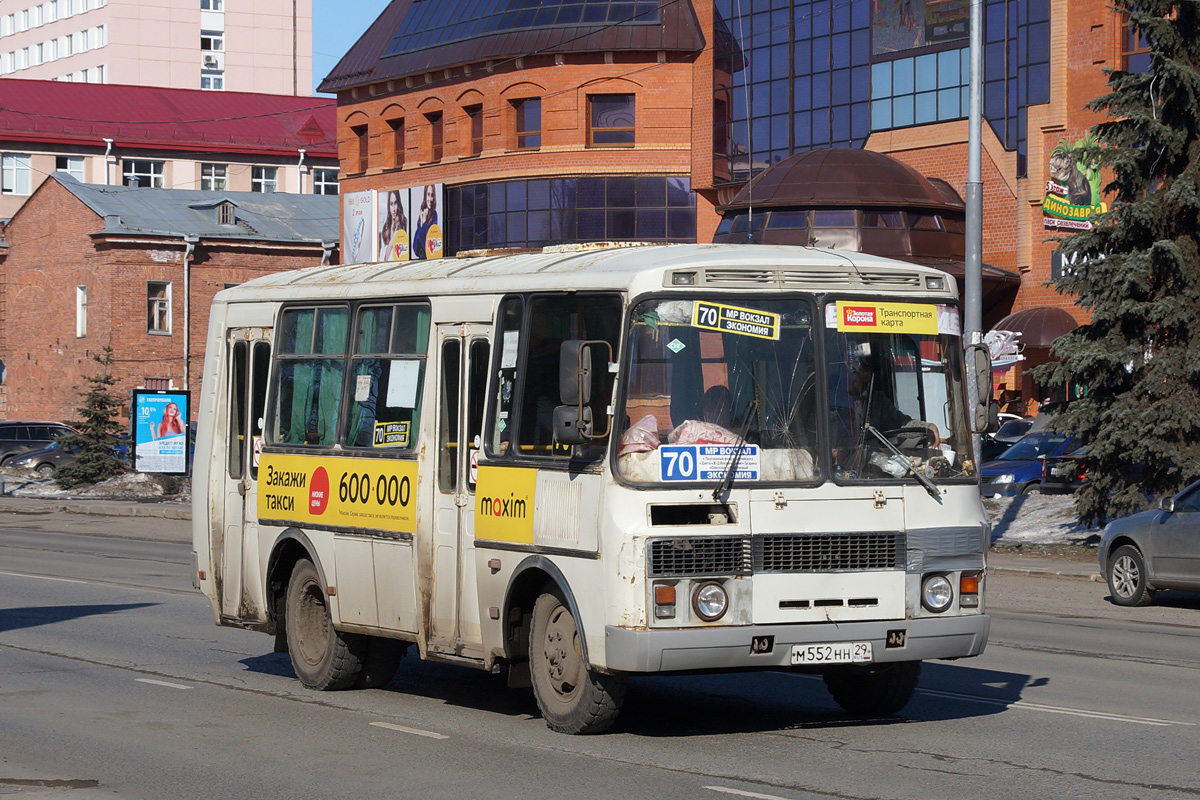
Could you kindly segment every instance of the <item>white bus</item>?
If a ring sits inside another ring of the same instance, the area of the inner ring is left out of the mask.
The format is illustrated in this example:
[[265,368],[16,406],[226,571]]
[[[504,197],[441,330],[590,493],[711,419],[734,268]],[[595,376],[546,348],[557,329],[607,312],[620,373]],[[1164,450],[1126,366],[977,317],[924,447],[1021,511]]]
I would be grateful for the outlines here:
[[[630,674],[762,669],[820,672],[837,703],[853,714],[895,714],[912,698],[922,660],[975,656],[987,643],[984,578],[989,526],[971,453],[971,426],[987,415],[968,407],[955,280],[940,271],[860,254],[764,245],[675,245],[614,248],[566,247],[531,254],[317,268],[267,276],[218,293],[210,312],[193,483],[195,581],[212,602],[216,623],[272,633],[304,686],[320,690],[384,686],[411,643],[423,658],[507,673],[511,686],[531,686],[548,726],[565,733],[600,732],[616,718]],[[990,374],[984,369],[980,397],[990,395]]]

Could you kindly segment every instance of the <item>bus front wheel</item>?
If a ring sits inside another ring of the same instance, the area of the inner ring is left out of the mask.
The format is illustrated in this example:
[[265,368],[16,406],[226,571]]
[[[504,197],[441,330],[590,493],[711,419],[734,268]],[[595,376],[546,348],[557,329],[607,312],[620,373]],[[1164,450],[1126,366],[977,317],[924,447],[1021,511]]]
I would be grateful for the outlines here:
[[333,626],[325,592],[315,566],[308,559],[300,559],[295,565],[287,587],[286,606],[286,623],[288,650],[296,675],[305,687],[321,691],[346,689],[354,685],[362,670],[366,647],[366,636],[338,632]]
[[535,698],[548,727],[557,732],[569,734],[584,734],[603,732],[614,722],[621,708],[626,689],[624,676],[603,674],[590,669],[583,658],[578,624],[558,591],[541,594],[534,605],[530,637],[530,670]]
[[915,692],[921,668],[921,661],[879,664],[868,666],[847,666],[829,669],[823,675],[825,684],[836,702],[848,713],[860,716],[884,716],[896,714],[908,704]]

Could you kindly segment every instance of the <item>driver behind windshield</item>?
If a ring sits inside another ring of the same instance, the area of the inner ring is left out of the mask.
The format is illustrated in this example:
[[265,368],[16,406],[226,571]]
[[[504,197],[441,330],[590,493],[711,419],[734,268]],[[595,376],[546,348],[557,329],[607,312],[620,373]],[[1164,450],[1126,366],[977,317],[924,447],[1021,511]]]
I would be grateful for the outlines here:
[[846,356],[845,383],[838,379],[833,390],[833,401],[835,424],[833,447],[834,464],[846,472],[860,472],[865,466],[865,450],[878,442],[866,429],[867,424],[884,434],[894,437],[902,430],[920,439],[917,444],[937,448],[939,441],[937,425],[914,419],[898,408],[885,388],[884,371],[878,368],[869,343],[863,342],[849,347]]

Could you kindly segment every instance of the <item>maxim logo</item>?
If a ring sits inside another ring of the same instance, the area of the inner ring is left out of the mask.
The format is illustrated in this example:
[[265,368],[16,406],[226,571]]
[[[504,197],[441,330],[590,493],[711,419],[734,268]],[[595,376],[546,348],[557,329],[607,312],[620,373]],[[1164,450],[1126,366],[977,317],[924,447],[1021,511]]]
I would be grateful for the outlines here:
[[485,516],[492,516],[497,518],[524,519],[527,515],[527,500],[516,498],[511,492],[509,498],[501,498],[481,497],[479,501],[479,512]]
[[847,325],[874,326],[876,323],[876,309],[873,307],[855,307],[843,306],[844,323]]

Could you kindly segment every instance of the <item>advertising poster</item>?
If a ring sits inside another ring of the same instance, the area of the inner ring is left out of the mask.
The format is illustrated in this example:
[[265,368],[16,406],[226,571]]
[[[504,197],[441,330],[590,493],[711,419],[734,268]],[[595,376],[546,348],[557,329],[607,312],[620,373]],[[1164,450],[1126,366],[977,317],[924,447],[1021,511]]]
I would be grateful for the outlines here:
[[133,436],[135,458],[134,467],[136,471],[144,473],[187,474],[189,457],[188,417],[190,395],[185,392],[135,390],[133,400],[134,413]]
[[1044,228],[1062,230],[1092,230],[1092,217],[1107,211],[1107,205],[1100,200],[1100,169],[1094,161],[1089,162],[1085,154],[1087,149],[1095,146],[1094,140],[1086,137],[1074,143],[1060,142],[1053,150],[1049,159],[1049,179],[1046,183],[1044,199],[1042,204]]
[[349,264],[369,262],[376,260],[373,209],[375,193],[371,191],[348,193],[343,196],[343,228],[342,243],[343,263]]
[[410,259],[409,210],[410,189],[379,190],[377,199],[378,223],[379,261],[406,261]]
[[443,207],[443,184],[435,184],[415,187],[411,188],[411,258],[416,259],[433,259],[442,257],[444,244],[443,229],[445,221],[442,215]]
[[872,0],[872,51],[874,55],[895,53],[968,38],[969,33],[970,0]]

